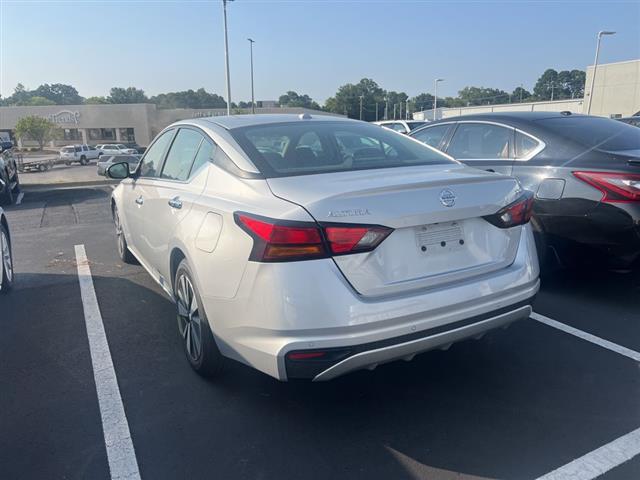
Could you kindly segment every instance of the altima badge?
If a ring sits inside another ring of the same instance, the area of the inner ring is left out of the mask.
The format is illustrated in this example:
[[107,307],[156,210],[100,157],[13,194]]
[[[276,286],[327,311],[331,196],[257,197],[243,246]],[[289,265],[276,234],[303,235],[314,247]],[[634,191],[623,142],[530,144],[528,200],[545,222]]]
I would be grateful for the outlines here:
[[442,205],[447,207],[451,207],[455,205],[456,197],[452,190],[451,190],[447,188],[440,192],[440,201]]

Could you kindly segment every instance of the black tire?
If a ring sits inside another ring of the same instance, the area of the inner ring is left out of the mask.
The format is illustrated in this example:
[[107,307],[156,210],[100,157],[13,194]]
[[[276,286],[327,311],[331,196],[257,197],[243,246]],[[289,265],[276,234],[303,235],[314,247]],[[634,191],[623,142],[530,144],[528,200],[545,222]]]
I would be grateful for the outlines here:
[[42,164],[38,165],[38,170],[39,172],[43,172],[47,171],[47,165],[45,164]]
[[17,170],[14,177],[15,184],[13,189],[13,193],[17,195],[20,191],[20,181],[19,176]]
[[80,159],[80,163],[83,167],[84,166],[88,165],[89,162],[83,154]]
[[12,288],[14,279],[13,268],[13,260],[10,240],[9,239],[9,234],[6,228],[3,224],[0,224],[0,262],[3,262],[2,275],[0,279],[0,294],[5,294]]
[[71,163],[73,162],[67,161],[64,162],[66,166],[71,166]]
[[112,211],[114,223],[116,230],[117,250],[119,258],[125,263],[130,264],[138,264],[137,260],[128,248],[122,225],[120,221],[119,215],[116,207],[114,206]]
[[210,378],[217,376],[223,371],[225,361],[218,348],[205,313],[201,299],[194,281],[194,277],[186,260],[182,260],[177,269],[174,281],[174,294],[176,301],[178,330],[186,357],[193,370],[203,377]]
[[535,243],[537,251],[539,263],[541,271],[546,271],[548,268],[548,259],[549,247],[545,232],[540,221],[537,218],[533,217],[530,220],[534,236]]
[[14,202],[13,192],[9,185],[8,179],[8,175],[7,177],[7,181],[5,185],[4,191],[0,194],[0,205],[12,205]]

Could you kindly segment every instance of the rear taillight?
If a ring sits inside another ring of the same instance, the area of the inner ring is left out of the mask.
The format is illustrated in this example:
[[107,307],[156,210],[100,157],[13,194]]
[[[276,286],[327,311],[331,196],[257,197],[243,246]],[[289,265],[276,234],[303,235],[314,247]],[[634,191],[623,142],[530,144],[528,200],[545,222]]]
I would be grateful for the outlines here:
[[517,200],[503,208],[493,215],[482,217],[490,223],[500,228],[508,228],[528,223],[532,215],[534,198],[532,192],[527,191],[517,199]]
[[610,203],[625,202],[636,202],[640,201],[640,175],[627,173],[605,172],[573,171],[574,176],[599,190],[603,195],[601,201]]
[[255,261],[268,262],[291,261],[324,258],[331,256],[366,252],[375,249],[393,230],[389,228],[380,226],[331,224],[322,226],[312,222],[285,221],[268,218],[236,211],[235,216],[236,223],[254,239],[254,245],[249,259]]

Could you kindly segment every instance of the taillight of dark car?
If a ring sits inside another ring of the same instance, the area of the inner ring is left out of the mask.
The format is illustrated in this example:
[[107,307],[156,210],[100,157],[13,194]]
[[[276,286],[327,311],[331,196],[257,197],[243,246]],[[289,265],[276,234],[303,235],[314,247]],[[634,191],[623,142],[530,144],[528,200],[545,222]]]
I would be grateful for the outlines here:
[[249,259],[254,261],[271,262],[293,261],[326,258],[331,256],[366,252],[374,250],[393,230],[387,227],[377,226],[338,224],[333,224],[322,226],[312,222],[284,221],[263,217],[237,211],[234,216],[236,223],[254,239],[254,245]]
[[512,203],[506,206],[493,215],[482,217],[490,223],[499,228],[508,228],[525,224],[529,221],[532,215],[534,198],[532,192],[527,191]]
[[636,174],[612,172],[574,171],[573,175],[597,189],[603,194],[601,201],[611,203],[640,202],[640,175]]

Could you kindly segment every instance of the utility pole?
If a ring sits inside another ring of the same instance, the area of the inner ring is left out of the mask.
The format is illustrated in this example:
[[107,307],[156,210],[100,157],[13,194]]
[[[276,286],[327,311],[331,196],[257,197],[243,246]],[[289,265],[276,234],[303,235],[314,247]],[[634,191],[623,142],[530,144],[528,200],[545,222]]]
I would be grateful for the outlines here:
[[523,93],[523,84],[521,84],[520,87],[520,103],[522,103]]
[[375,105],[375,117],[377,123],[378,120],[378,103],[376,100]]
[[384,119],[387,120],[388,120],[388,106],[389,108],[388,101],[388,97],[385,98],[385,102]]
[[231,115],[231,91],[230,80],[229,61],[228,44],[227,21],[227,12],[226,8],[227,4],[227,1],[234,1],[232,0],[222,0],[223,6],[224,33],[225,59],[226,76],[227,104],[227,115]]
[[393,119],[396,120],[396,109],[397,105],[395,102],[393,105]]
[[406,103],[406,120],[409,120],[409,98],[407,98]]
[[433,121],[437,120],[437,87],[439,82],[444,81],[444,79],[438,78],[436,78],[434,82],[434,96],[433,117]]
[[403,118],[402,113],[403,102],[401,100],[398,105],[399,105],[399,113],[398,118],[401,120]]
[[555,84],[554,82],[550,82],[547,84],[547,88],[551,88],[551,97],[550,101],[553,101],[554,99],[554,92]]
[[359,118],[362,122],[363,116],[363,101],[364,95],[360,95],[359,97],[360,101],[360,109]]
[[250,45],[250,60],[251,82],[251,108],[252,114],[255,114],[255,106],[256,106],[255,102],[254,91],[254,81],[253,58],[253,45],[255,42],[252,38],[248,38]]
[[613,35],[617,32],[611,31],[599,31],[597,37],[597,44],[594,65],[592,76],[592,78],[589,95],[587,114],[590,114],[595,81],[597,68],[598,64],[600,45],[602,36],[609,35]]

